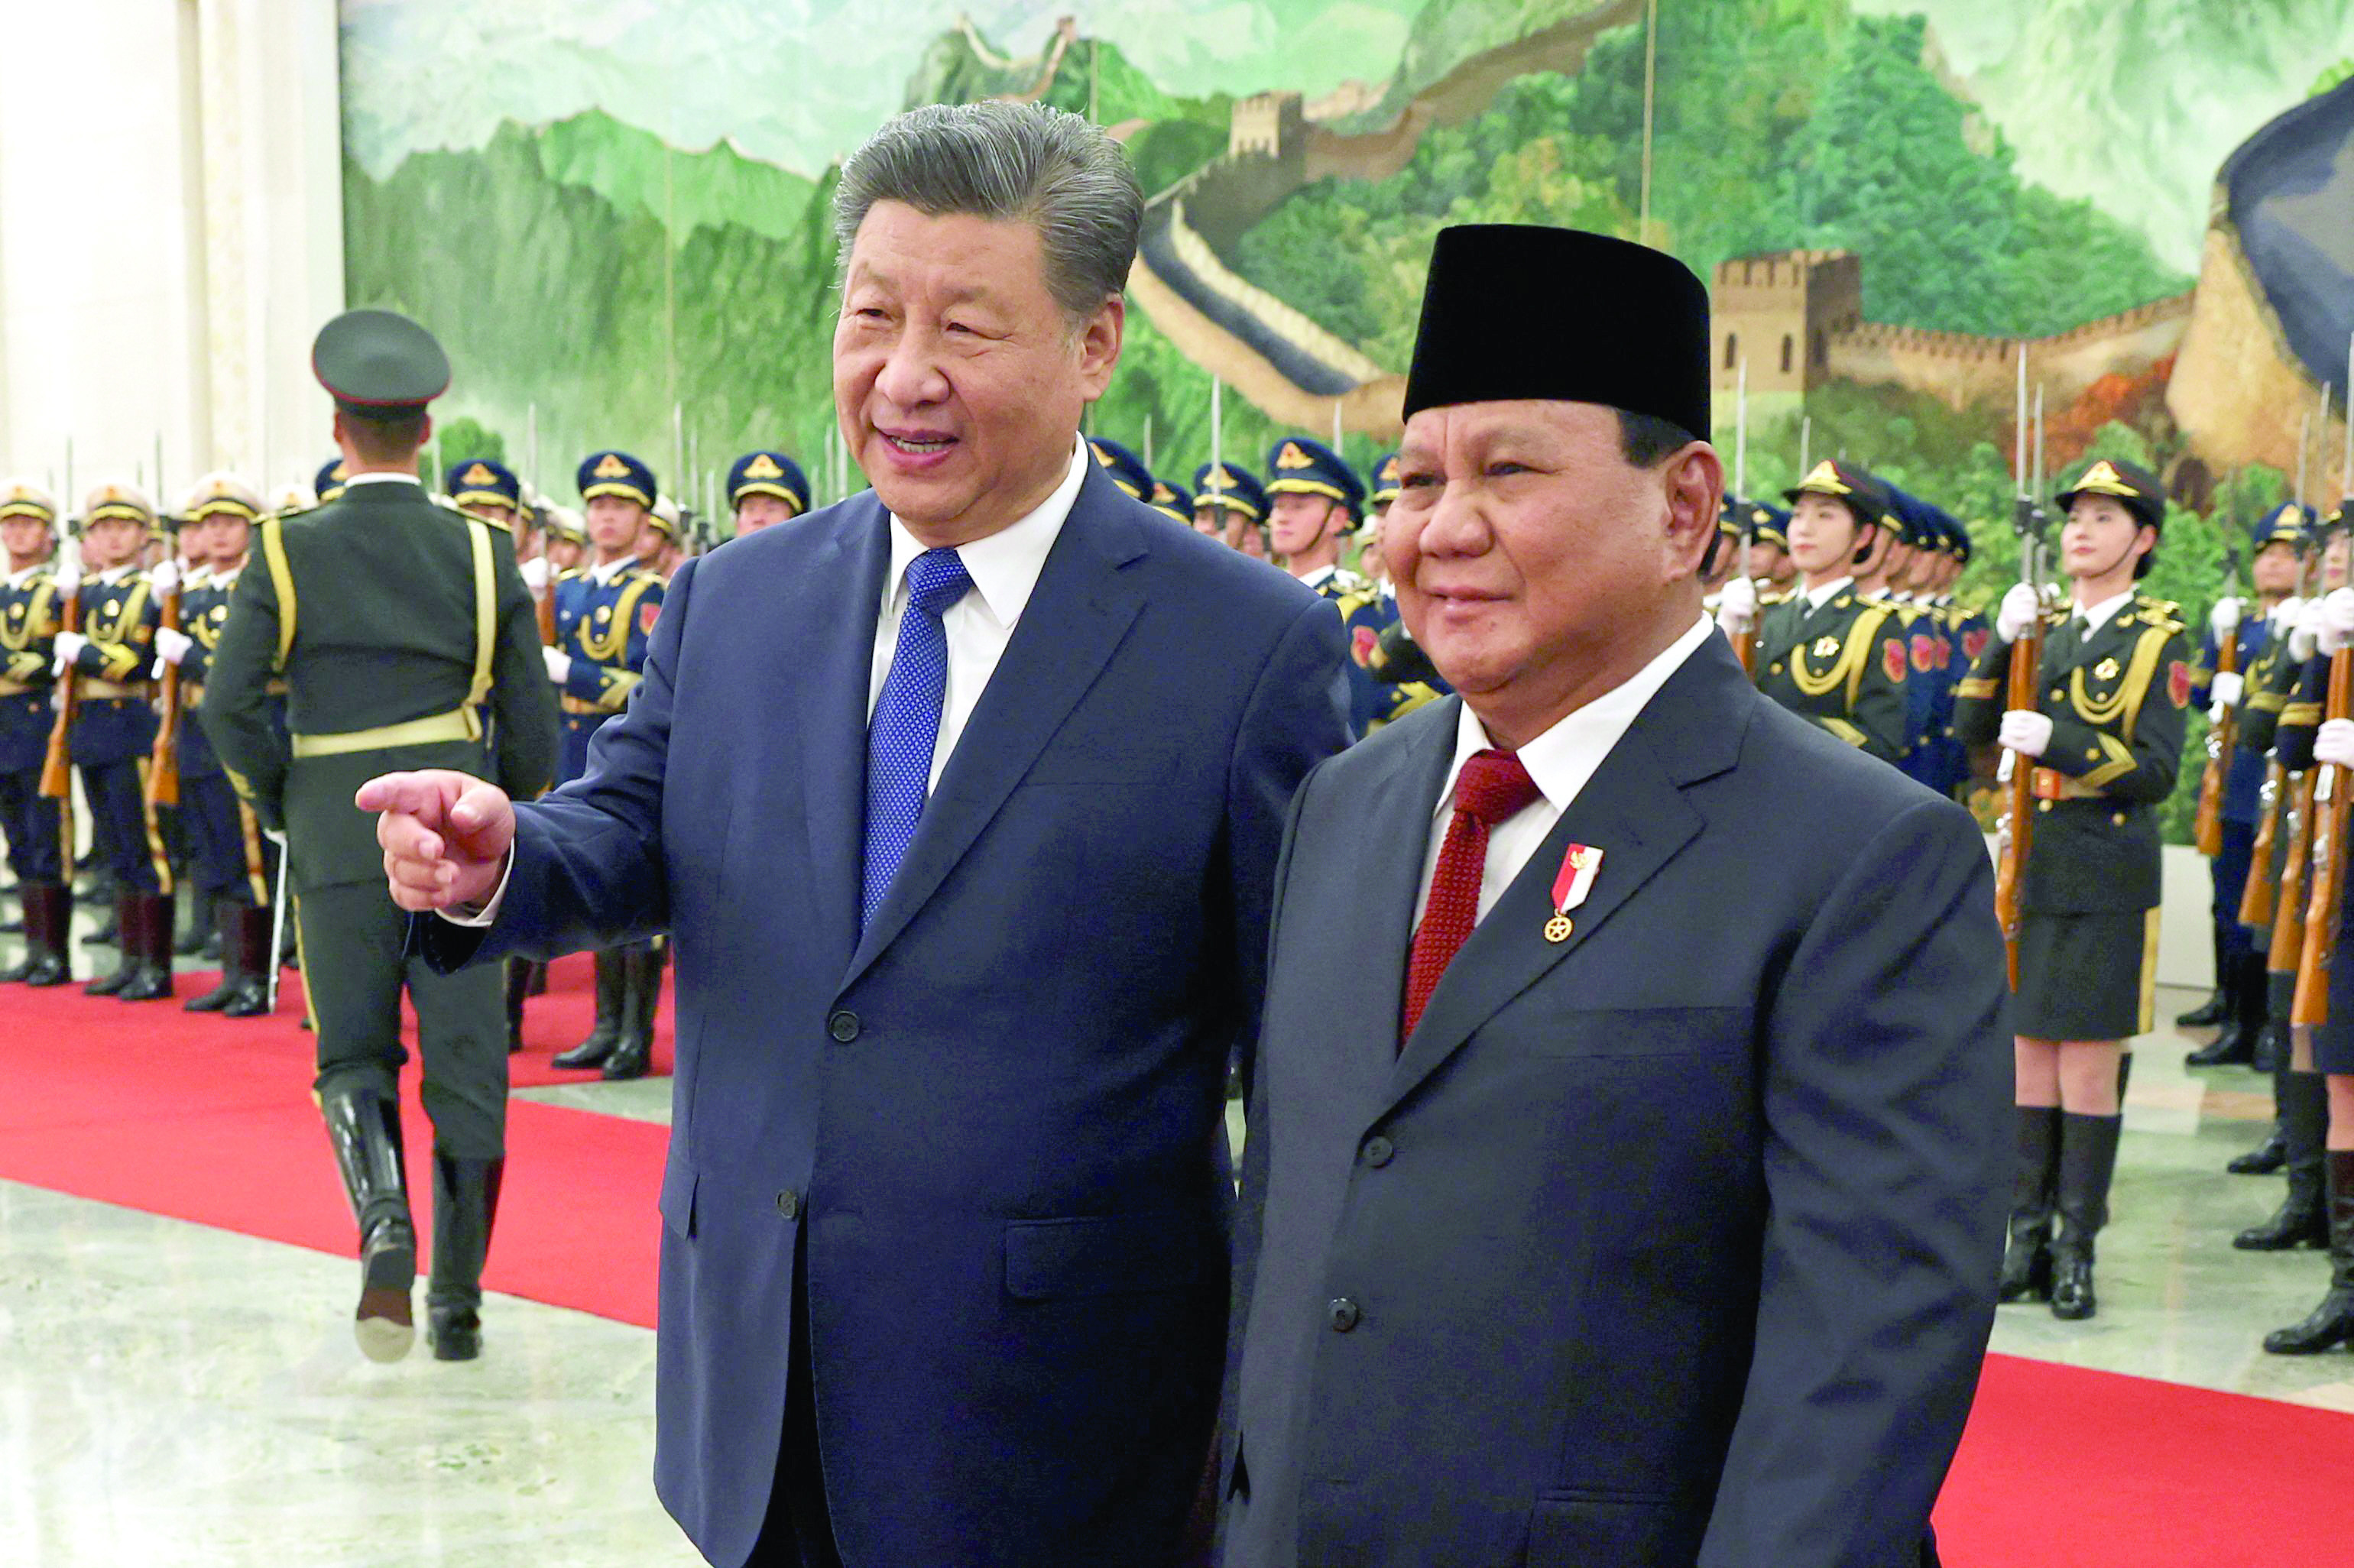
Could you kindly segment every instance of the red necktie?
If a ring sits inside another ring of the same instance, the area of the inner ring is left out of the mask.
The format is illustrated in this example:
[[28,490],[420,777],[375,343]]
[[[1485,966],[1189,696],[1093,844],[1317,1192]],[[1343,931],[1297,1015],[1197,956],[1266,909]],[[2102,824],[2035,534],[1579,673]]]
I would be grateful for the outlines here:
[[1400,1046],[1411,1036],[1439,980],[1477,924],[1478,902],[1487,855],[1490,829],[1541,799],[1541,792],[1516,754],[1486,748],[1466,760],[1456,781],[1453,815],[1442,845],[1423,919],[1415,935],[1406,983]]

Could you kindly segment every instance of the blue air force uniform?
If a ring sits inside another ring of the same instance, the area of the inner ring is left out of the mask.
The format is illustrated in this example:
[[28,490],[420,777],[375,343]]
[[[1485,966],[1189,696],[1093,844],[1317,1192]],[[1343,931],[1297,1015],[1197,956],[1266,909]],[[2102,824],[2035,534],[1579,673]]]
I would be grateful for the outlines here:
[[[5,833],[10,865],[21,886],[62,882],[64,802],[41,798],[37,788],[54,721],[52,707],[54,639],[62,623],[55,577],[50,566],[41,563],[0,578],[0,833]],[[0,517],[55,514],[46,497],[27,485],[15,484],[0,493]]]
[[[663,602],[664,583],[660,575],[627,558],[608,567],[581,567],[560,575],[556,583],[556,647],[572,661],[559,692],[563,739],[557,782],[567,782],[586,773],[589,742],[607,721],[621,712],[642,676],[653,622]],[[609,451],[594,454],[582,464],[579,481],[584,501],[610,493],[636,501],[651,514],[657,490],[651,470],[629,454]]]
[[73,662],[78,685],[78,712],[69,736],[70,759],[79,769],[92,814],[95,845],[122,890],[152,897],[172,891],[171,874],[147,794],[147,767],[158,727],[150,670],[160,609],[149,578],[136,568],[125,567],[82,579],[78,596],[82,633],[89,641]]

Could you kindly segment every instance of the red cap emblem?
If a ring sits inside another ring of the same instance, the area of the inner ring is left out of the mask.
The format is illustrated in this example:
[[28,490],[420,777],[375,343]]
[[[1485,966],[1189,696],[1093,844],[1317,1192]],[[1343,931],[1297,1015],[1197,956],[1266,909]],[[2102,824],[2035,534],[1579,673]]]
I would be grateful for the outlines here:
[[1888,679],[1893,683],[1901,683],[1904,679],[1906,669],[1906,656],[1903,643],[1900,640],[1891,639],[1884,641],[1882,653],[1883,666]]

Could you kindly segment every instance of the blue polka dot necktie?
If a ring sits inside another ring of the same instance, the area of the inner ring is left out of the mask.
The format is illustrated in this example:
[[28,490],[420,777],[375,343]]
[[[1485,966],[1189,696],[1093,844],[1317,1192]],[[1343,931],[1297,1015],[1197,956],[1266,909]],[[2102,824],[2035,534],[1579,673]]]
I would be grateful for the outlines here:
[[927,795],[943,712],[948,661],[942,616],[972,585],[960,556],[951,549],[933,549],[918,555],[907,567],[908,602],[902,617],[891,663],[869,725],[861,926],[862,933],[883,901],[913,838]]

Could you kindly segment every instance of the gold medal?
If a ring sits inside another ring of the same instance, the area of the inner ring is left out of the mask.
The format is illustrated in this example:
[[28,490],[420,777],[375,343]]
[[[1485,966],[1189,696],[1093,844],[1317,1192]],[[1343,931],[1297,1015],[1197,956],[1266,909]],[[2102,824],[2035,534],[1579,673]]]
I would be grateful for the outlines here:
[[1544,937],[1549,943],[1557,944],[1566,941],[1573,933],[1575,924],[1566,915],[1556,913],[1547,922],[1544,927]]

